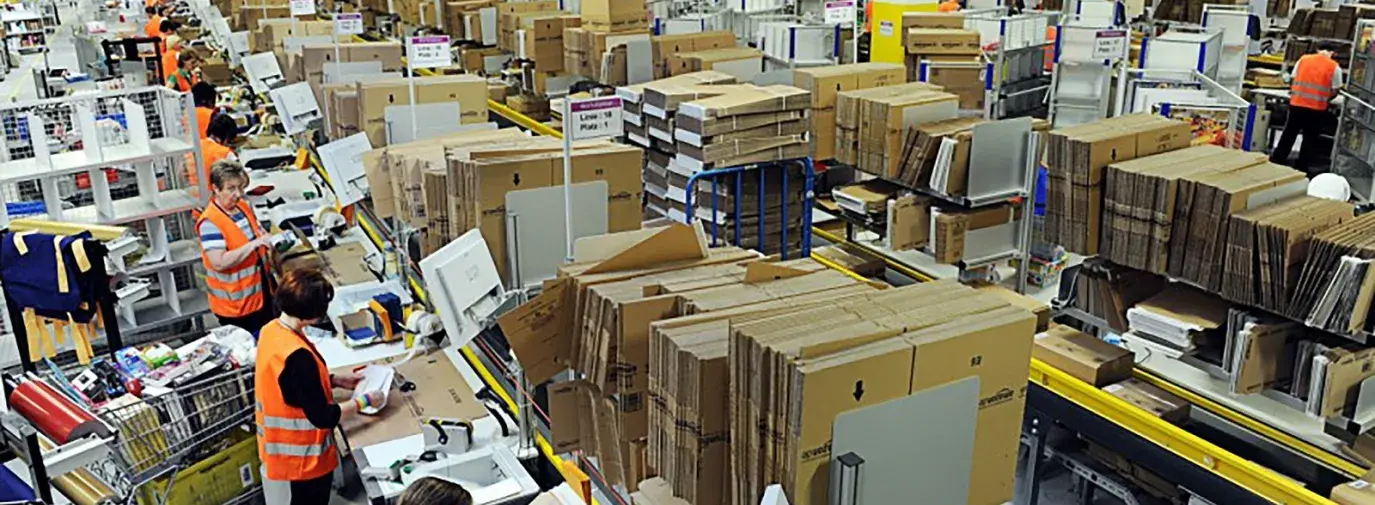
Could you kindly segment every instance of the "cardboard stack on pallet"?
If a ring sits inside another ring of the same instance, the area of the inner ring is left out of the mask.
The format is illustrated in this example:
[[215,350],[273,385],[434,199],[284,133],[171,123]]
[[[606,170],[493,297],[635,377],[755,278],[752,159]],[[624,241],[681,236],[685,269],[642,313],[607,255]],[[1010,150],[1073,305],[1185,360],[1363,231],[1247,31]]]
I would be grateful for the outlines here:
[[1045,226],[1046,240],[1063,246],[1071,252],[1087,255],[1098,254],[1103,214],[1103,181],[1107,165],[1186,147],[1190,141],[1190,129],[1188,123],[1154,115],[1139,114],[1118,117],[1050,131],[1045,157],[1049,178],[1046,202]]
[[808,113],[811,136],[811,158],[821,161],[834,159],[836,155],[836,107],[837,97],[840,92],[888,86],[905,82],[902,67],[889,63],[861,63],[800,69],[794,70],[793,85],[811,92],[812,100]]
[[628,67],[636,63],[630,62],[626,47],[627,43],[650,42],[648,9],[644,0],[587,0],[581,4],[581,28],[566,28],[564,36],[564,67],[567,72],[614,86],[628,84]]
[[967,503],[996,504],[1010,499],[1024,402],[1025,382],[1036,318],[1024,309],[1013,307],[1000,297],[950,282],[936,282],[848,297],[829,304],[825,310],[804,310],[730,324],[729,341],[731,434],[734,504],[758,503],[765,484],[780,483],[793,504],[827,504],[833,425],[838,414],[870,407],[962,379],[978,377],[978,402]]
[[[902,155],[896,176],[891,179],[909,187],[929,188],[950,196],[962,196],[966,194],[968,182],[970,157],[973,139],[973,128],[987,120],[976,117],[964,117],[919,124],[905,130]],[[1049,122],[1037,119],[1033,121],[1033,131],[1043,132],[1049,129]],[[947,138],[954,143],[942,153],[942,145]],[[944,164],[938,178],[935,169],[939,162]],[[943,161],[948,156],[949,162]]]
[[892,180],[899,179],[907,130],[916,125],[953,118],[958,114],[958,96],[943,92],[940,87],[925,83],[916,82],[898,85],[840,92],[837,99],[837,133],[836,160],[855,166],[860,171]]
[[[698,97],[680,103],[673,132],[676,153],[669,167],[670,172],[680,177],[670,177],[670,187],[694,192],[694,209],[686,209],[686,198],[679,207],[671,197],[668,217],[682,221],[690,211],[695,213],[694,219],[706,220],[714,238],[721,242],[771,253],[786,252],[784,257],[793,257],[800,252],[805,209],[803,196],[806,191],[802,162],[790,162],[784,165],[770,165],[776,161],[798,160],[807,156],[806,125],[803,115],[811,99],[807,91],[789,86],[714,86],[710,91],[689,90]],[[763,164],[762,168],[699,181],[695,189],[687,187],[688,178],[700,171]],[[657,95],[651,87],[647,93],[652,103]]]
[[416,77],[412,83],[406,79],[386,79],[355,84],[358,106],[359,129],[367,134],[372,146],[377,147],[388,145],[388,128],[409,128],[410,124],[394,124],[389,126],[386,122],[386,108],[396,106],[406,106],[411,104],[411,86],[414,85],[415,103],[425,104],[457,102],[460,110],[459,122],[463,124],[483,123],[487,121],[486,98],[486,82],[483,78],[471,75]]

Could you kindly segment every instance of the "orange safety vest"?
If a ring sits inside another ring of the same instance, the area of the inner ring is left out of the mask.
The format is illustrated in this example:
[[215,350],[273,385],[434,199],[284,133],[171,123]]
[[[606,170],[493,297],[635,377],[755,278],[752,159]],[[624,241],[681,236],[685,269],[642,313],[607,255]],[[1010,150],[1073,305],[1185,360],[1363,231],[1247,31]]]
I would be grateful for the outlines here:
[[939,12],[945,13],[950,12],[956,12],[960,10],[960,6],[957,0],[948,0],[939,4],[938,8]]
[[1310,54],[1301,57],[1296,64],[1296,68],[1291,85],[1290,96],[1290,105],[1294,106],[1323,111],[1327,110],[1330,99],[1335,95],[1336,90],[1331,88],[1332,78],[1338,67],[1338,63],[1330,57],[1320,54]]
[[178,92],[189,93],[194,85],[200,81],[195,75],[188,72],[184,72],[173,66],[173,73],[170,74],[167,80],[168,87]]
[[[194,188],[199,186],[199,177],[204,177],[208,182],[210,179],[210,171],[214,164],[216,162],[226,158],[233,153],[233,149],[222,145],[215,141],[203,136],[199,141],[202,153],[202,164],[195,170],[188,170],[188,184]],[[187,166],[189,167],[194,165],[192,155],[188,154],[187,157],[188,161]],[[204,132],[204,126],[201,131]]]
[[171,49],[170,48],[163,52],[161,62],[164,74],[170,76],[179,72],[178,59],[180,51]]
[[208,125],[215,111],[213,108],[198,107],[195,109],[196,113],[197,125],[199,129],[199,138],[203,140],[207,139]]
[[160,26],[161,22],[164,19],[159,15],[153,15],[144,27],[144,33],[147,37],[156,38],[161,38]]
[[322,477],[333,472],[339,462],[331,430],[318,428],[311,424],[302,409],[291,406],[284,401],[279,382],[287,357],[299,349],[309,349],[320,372],[321,387],[327,393],[332,390],[326,366],[319,353],[302,335],[286,327],[276,319],[261,329],[257,347],[255,383],[255,419],[257,427],[258,451],[268,479],[279,481],[303,481]]
[[[238,264],[222,271],[213,268],[207,255],[202,250],[202,258],[206,273],[206,285],[211,311],[217,315],[227,317],[245,317],[264,307],[266,298],[263,289],[262,275],[267,275],[260,266],[261,251],[256,250]],[[240,211],[245,213],[252,228],[253,237],[246,236],[228,213],[212,200],[197,220],[196,227],[198,231],[201,223],[208,220],[218,227],[226,242],[226,250],[233,250],[246,245],[257,236],[261,229],[251,208],[245,200],[240,200],[238,206]]]
[[1045,33],[1047,45],[1045,46],[1043,54],[1043,60],[1044,70],[1048,72],[1053,71],[1056,46],[1056,42],[1058,31],[1057,26],[1048,26]]

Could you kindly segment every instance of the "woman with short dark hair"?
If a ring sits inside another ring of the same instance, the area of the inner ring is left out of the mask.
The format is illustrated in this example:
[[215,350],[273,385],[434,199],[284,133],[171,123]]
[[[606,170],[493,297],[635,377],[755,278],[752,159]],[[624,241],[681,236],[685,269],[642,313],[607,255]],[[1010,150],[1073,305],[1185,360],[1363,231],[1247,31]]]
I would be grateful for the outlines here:
[[473,505],[473,500],[470,494],[460,485],[454,482],[434,477],[424,477],[417,480],[407,487],[398,500],[398,505]]
[[352,415],[362,409],[380,405],[383,398],[382,392],[371,392],[344,404],[333,403],[332,387],[353,390],[362,378],[356,375],[333,376],[315,346],[304,336],[303,329],[325,318],[328,306],[334,295],[334,288],[322,273],[314,269],[294,269],[284,276],[275,297],[280,316],[261,328],[256,357],[255,391],[259,454],[268,480],[289,483],[292,505],[329,503],[333,471],[339,463],[333,433],[344,414]]

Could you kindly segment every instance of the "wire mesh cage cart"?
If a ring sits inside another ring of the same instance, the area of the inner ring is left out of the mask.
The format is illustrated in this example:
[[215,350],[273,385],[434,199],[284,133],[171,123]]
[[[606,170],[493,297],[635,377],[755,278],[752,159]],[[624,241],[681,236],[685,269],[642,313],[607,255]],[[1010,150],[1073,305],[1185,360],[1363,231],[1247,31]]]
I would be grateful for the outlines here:
[[[142,399],[125,395],[96,410],[97,416],[116,430],[110,457],[92,469],[124,497],[136,497],[143,505],[170,503],[176,494],[190,493],[202,500],[213,499],[212,503],[221,503],[255,492],[260,484],[257,450],[250,429],[254,422],[254,374],[251,368],[225,368],[210,372],[181,386],[146,393]],[[200,477],[206,474],[225,474],[215,477]]]

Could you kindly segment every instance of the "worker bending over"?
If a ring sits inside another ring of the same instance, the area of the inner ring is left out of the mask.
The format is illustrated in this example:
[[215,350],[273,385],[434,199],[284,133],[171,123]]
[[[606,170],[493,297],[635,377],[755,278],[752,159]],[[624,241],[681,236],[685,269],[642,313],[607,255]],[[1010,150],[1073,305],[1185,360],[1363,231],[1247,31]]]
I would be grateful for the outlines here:
[[1291,84],[1288,117],[1278,144],[1272,153],[1270,161],[1286,165],[1297,136],[1302,132],[1303,140],[1297,162],[1292,165],[1295,169],[1306,172],[1319,151],[1321,135],[1332,126],[1335,116],[1328,109],[1343,84],[1343,73],[1341,67],[1332,57],[1338,46],[1335,42],[1323,41],[1316,53],[1302,56],[1297,62],[1290,78]]
[[170,72],[167,78],[166,85],[176,91],[183,92],[190,92],[192,87],[199,82],[198,72],[201,60],[198,54],[192,51],[179,51],[176,57],[176,68],[174,72]]
[[[333,473],[339,462],[333,432],[344,415],[355,415],[359,410],[380,405],[384,397],[381,391],[371,391],[355,400],[340,404],[333,402],[333,387],[353,391],[362,380],[357,374],[332,375],[322,356],[304,334],[305,328],[327,317],[327,308],[334,295],[334,288],[321,272],[314,269],[295,269],[285,275],[275,299],[282,315],[261,327],[255,363],[255,390],[258,451],[266,476],[264,491],[268,503],[300,505],[329,503]],[[281,495],[287,492],[291,495],[288,500]]]
[[247,173],[237,161],[222,160],[211,166],[210,184],[212,192],[209,204],[197,219],[197,231],[201,244],[203,265],[206,271],[206,285],[210,308],[222,325],[233,325],[255,333],[273,319],[274,313],[270,298],[272,282],[269,254],[270,240],[243,195],[250,181]]
[[[196,114],[196,122],[200,140],[205,140],[213,116],[215,112],[218,98],[214,86],[204,82],[199,82],[192,86],[191,91]],[[234,133],[237,134],[237,126]]]

